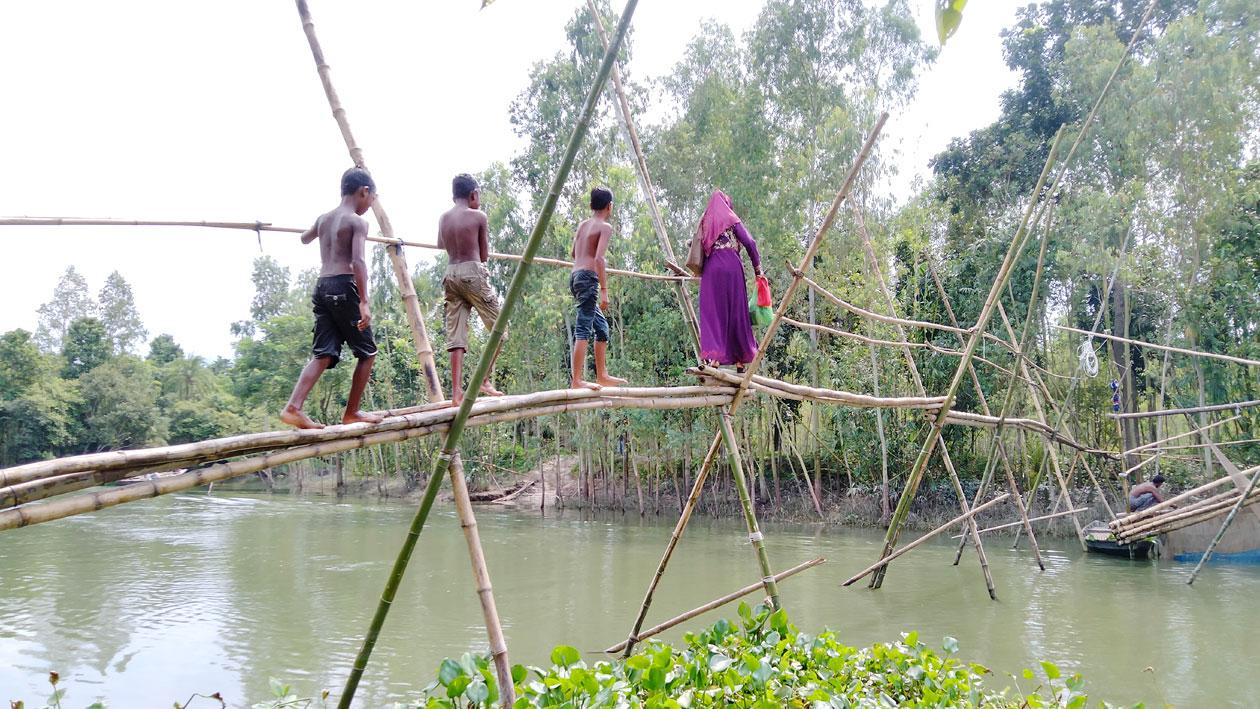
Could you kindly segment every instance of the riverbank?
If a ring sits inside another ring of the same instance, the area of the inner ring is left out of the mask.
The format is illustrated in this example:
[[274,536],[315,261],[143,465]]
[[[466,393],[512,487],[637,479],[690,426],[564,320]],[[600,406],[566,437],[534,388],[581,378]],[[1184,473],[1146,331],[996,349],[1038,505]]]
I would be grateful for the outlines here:
[[[544,461],[540,467],[526,474],[500,468],[471,481],[470,488],[474,503],[524,511],[564,510],[608,512],[651,519],[676,520],[690,489],[685,479],[667,480],[644,494],[625,484],[625,489],[589,488],[580,473],[578,457],[568,456]],[[860,486],[835,490],[824,487],[816,502],[809,486],[800,482],[781,485],[777,500],[770,490],[757,490],[757,511],[759,520],[843,527],[884,528],[886,520],[880,489]],[[334,469],[291,475],[282,470],[218,483],[214,489],[234,492],[287,494],[325,498],[417,502],[423,493],[424,477],[412,473],[367,478],[338,476]],[[922,531],[932,530],[960,515],[960,505],[952,486],[940,470],[920,487],[905,523],[906,529]],[[720,519],[735,519],[742,513],[732,484],[715,476],[710,479],[695,514]],[[1072,501],[1083,526],[1094,520],[1110,519],[1107,509],[1094,489],[1077,487],[1072,492]],[[1068,509],[1056,503],[1059,495],[1042,485],[1037,494],[1026,499],[1031,518]],[[1002,504],[975,517],[980,528],[1015,522],[1019,519],[1012,504]],[[1069,516],[1033,523],[1037,534],[1059,537],[1076,535]],[[974,480],[963,483],[970,502],[975,492]],[[448,486],[438,495],[441,503],[451,502]],[[890,490],[889,506],[895,506],[900,489]],[[1017,530],[1012,527],[1005,532],[1014,536]]]

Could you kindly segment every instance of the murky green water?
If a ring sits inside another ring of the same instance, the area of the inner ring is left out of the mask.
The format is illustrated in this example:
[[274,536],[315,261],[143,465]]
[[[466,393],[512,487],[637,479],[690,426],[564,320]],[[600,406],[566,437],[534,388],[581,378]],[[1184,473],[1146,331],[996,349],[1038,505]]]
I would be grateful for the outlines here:
[[[305,693],[340,688],[412,511],[407,505],[271,497],[182,495],[0,535],[0,700],[44,698],[46,671],[56,669],[70,682],[67,709],[107,697],[114,707],[166,707],[194,692],[222,692],[234,708],[265,697],[269,676],[285,678]],[[1191,589],[1184,584],[1188,566],[1132,563],[1081,555],[1062,541],[1046,552],[1048,571],[1039,574],[1027,554],[995,541],[988,547],[1001,601],[989,601],[972,556],[953,568],[949,543],[925,546],[893,565],[882,591],[839,587],[839,582],[874,559],[881,540],[874,532],[771,526],[766,537],[777,569],[823,554],[829,562],[782,584],[783,600],[797,624],[806,629],[833,627],[851,644],[869,644],[914,629],[931,642],[955,635],[966,657],[1011,674],[1044,658],[1086,675],[1095,698],[1184,706],[1256,706],[1260,701],[1260,676],[1252,666],[1260,651],[1255,600],[1260,592],[1260,568],[1210,568]],[[640,522],[634,517],[584,520],[574,513],[547,518],[493,509],[480,509],[482,536],[514,662],[542,663],[552,645],[564,642],[592,651],[624,638],[673,520]],[[486,646],[463,540],[450,510],[438,510],[425,532],[360,692],[365,707],[407,697],[430,680],[441,658]],[[746,584],[758,577],[751,550],[736,524],[695,520],[656,595],[650,624]]]

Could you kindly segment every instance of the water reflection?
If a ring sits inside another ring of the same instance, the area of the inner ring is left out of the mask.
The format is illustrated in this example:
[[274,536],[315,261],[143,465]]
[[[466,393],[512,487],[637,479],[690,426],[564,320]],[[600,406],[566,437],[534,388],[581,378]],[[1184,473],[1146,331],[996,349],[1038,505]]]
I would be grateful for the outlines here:
[[[193,691],[221,691],[234,707],[265,696],[269,676],[282,677],[307,694],[341,686],[413,509],[405,505],[268,497],[181,495],[0,535],[0,699],[44,697],[46,672],[55,668],[70,681],[69,707],[106,697],[115,706],[149,706],[184,700]],[[1039,573],[1026,550],[1011,551],[1009,539],[994,539],[987,547],[1000,601],[990,602],[972,552],[955,568],[952,543],[929,544],[892,565],[882,591],[839,587],[840,581],[875,558],[883,540],[874,532],[768,525],[767,540],[777,569],[821,555],[830,562],[782,584],[784,602],[802,628],[833,627],[851,644],[867,644],[913,630],[937,646],[946,635],[959,638],[965,656],[1006,675],[1046,659],[1085,675],[1096,698],[1194,706],[1247,705],[1260,694],[1260,676],[1230,669],[1260,650],[1247,600],[1260,590],[1260,570],[1243,567],[1211,567],[1192,589],[1184,585],[1189,568],[1082,556],[1069,541],[1042,543],[1047,570]],[[479,511],[482,536],[514,662],[543,663],[552,644],[566,642],[591,652],[623,639],[669,534],[671,520],[640,522],[637,517],[546,517],[486,508]],[[486,645],[462,535],[450,511],[438,510],[424,533],[360,693],[365,707],[412,695],[431,678],[440,658]],[[649,625],[748,583],[760,575],[738,523],[696,519],[683,540],[656,597]]]

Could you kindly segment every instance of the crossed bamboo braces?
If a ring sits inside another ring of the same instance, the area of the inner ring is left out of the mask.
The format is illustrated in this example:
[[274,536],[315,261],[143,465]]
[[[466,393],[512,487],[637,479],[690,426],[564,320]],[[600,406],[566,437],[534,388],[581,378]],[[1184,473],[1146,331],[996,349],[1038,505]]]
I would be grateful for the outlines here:
[[[952,527],[963,524],[958,557],[967,543],[974,544],[990,596],[997,598],[980,535],[1014,525],[1028,534],[1036,563],[1042,565],[1031,522],[1070,515],[1081,533],[1069,492],[1072,474],[1079,462],[1106,503],[1106,497],[1087,459],[1116,456],[1077,444],[1066,426],[1066,410],[1055,403],[1041,376],[1055,376],[1025,357],[1036,284],[1021,336],[1017,336],[998,296],[1041,218],[1050,219],[1047,206],[1111,84],[1150,15],[1150,7],[1104,88],[1049,189],[1042,191],[1057,157],[1057,137],[1026,211],[975,325],[960,327],[936,270],[928,267],[951,323],[947,325],[900,318],[858,207],[852,207],[857,231],[887,312],[879,313],[848,304],[808,277],[815,256],[849,196],[888,116],[882,113],[865,140],[799,266],[788,265],[791,280],[761,341],[757,356],[742,375],[703,366],[688,370],[704,382],[695,386],[559,390],[478,401],[479,386],[488,373],[489,359],[481,358],[459,410],[441,409],[434,403],[386,411],[384,423],[331,426],[321,431],[268,432],[161,448],[78,456],[0,469],[0,531],[181,490],[299,460],[377,444],[441,434],[445,437],[419,506],[339,702],[349,707],[445,472],[449,474],[468,549],[504,704],[513,703],[508,654],[457,449],[464,428],[581,410],[718,408],[718,429],[626,640],[606,651],[630,654],[637,642],[760,588],[774,607],[779,605],[777,582],[824,562],[821,557],[773,574],[748,489],[745,467],[731,420],[749,394],[858,407],[918,409],[931,428],[893,515],[880,559],[845,582],[845,586],[872,574],[871,587],[880,587],[889,562]],[[722,447],[727,454],[761,576],[760,581],[646,630],[641,630],[655,590],[698,502],[705,481]],[[687,284],[694,279],[677,266],[615,60],[638,1],[629,0],[610,40],[592,0],[587,4],[606,52],[523,255],[492,253],[491,258],[520,262],[486,348],[497,348],[531,265],[570,267],[570,262],[535,255],[597,103],[610,76],[617,115],[635,156],[636,172],[670,275],[608,269],[612,275],[672,283],[698,352],[698,325]],[[879,397],[791,384],[755,374],[768,346],[783,323],[901,350],[918,397]],[[975,499],[968,503],[944,445],[940,454],[959,499],[960,516],[895,550],[895,541],[945,424],[983,426],[994,430],[988,463]],[[1068,510],[1030,519],[1000,432],[1006,427],[1028,431],[1047,440],[1047,458]],[[402,247],[437,248],[397,237],[380,201],[373,205],[382,236],[369,238],[387,246],[431,403],[444,399],[425,325]],[[1255,473],[1244,489],[1210,495],[1168,519],[1150,511],[1112,520],[1117,536],[1131,540],[1153,529],[1174,528],[1229,512],[1213,548],[1241,507],[1258,501],[1259,466],[1238,474]],[[786,317],[795,293],[802,285],[859,317],[894,327],[897,340],[881,340]],[[326,97],[355,166],[366,167],[334,88],[305,0],[295,1]],[[148,225],[193,226],[275,232],[304,231],[260,222],[189,222],[19,217],[0,219],[0,225]],[[960,360],[945,396],[928,397],[911,349],[922,348]],[[1000,414],[994,416],[973,365],[975,361],[994,367],[1008,379]],[[190,468],[178,474],[116,489],[61,497],[65,494],[146,472],[178,468]],[[963,340],[963,350],[952,350],[909,340],[906,327],[950,332]],[[979,530],[975,516],[1009,499],[1016,504],[1019,521]],[[983,413],[956,412],[951,408],[965,374],[972,380]],[[994,341],[1014,356],[1008,369],[974,354],[980,340]],[[1118,338],[1131,344],[1260,367],[1257,361]],[[1026,389],[1037,416],[1031,419],[1010,416],[1016,384]],[[981,503],[998,461],[1009,491]],[[1244,408],[1260,402],[1119,415],[1144,416]],[[1056,449],[1059,444],[1074,450],[1071,466],[1065,479]],[[985,331],[994,313],[1000,315],[1006,338]],[[1231,479],[1223,478],[1174,499],[1189,499]],[[1043,236],[1035,283],[1039,283],[1047,236]],[[1052,326],[1100,338],[1097,320],[1091,332]],[[1058,413],[1051,425],[1047,413]]]

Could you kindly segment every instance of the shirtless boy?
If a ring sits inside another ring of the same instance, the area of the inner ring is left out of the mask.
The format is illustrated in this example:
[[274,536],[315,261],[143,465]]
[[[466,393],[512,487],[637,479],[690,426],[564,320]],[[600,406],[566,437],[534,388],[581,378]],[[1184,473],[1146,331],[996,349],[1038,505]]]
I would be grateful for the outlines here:
[[[608,375],[606,364],[606,357],[608,340],[608,324],[602,312],[608,309],[607,281],[605,256],[611,236],[611,226],[608,221],[611,214],[613,194],[605,188],[596,188],[590,192],[590,207],[593,215],[579,224],[571,254],[574,262],[569,284],[576,306],[576,312],[571,370],[571,388],[583,388],[598,389],[602,386],[618,386],[627,384],[626,380]],[[595,384],[583,380],[588,342],[593,336],[596,377]]]
[[301,235],[303,245],[319,239],[322,266],[312,299],[315,321],[311,361],[303,369],[288,403],[279,414],[282,422],[303,429],[324,428],[303,412],[303,405],[312,388],[325,370],[337,366],[343,343],[349,345],[357,361],[342,423],[380,423],[381,417],[360,412],[360,403],[374,363],[377,350],[370,327],[371,321],[367,290],[368,272],[364,255],[368,224],[362,217],[376,199],[376,187],[369,173],[362,168],[350,168],[341,177],[342,202],[337,208],[320,216],[312,227]]
[[[437,244],[448,253],[448,264],[443,281],[445,296],[445,327],[448,352],[450,356],[452,384],[452,406],[458,406],[463,400],[462,360],[468,346],[468,327],[472,310],[476,310],[487,330],[493,328],[499,316],[500,308],[497,296],[490,284],[486,262],[489,254],[487,217],[480,209],[478,184],[469,174],[458,174],[452,181],[453,207],[442,215],[439,221]],[[491,355],[490,370],[480,388],[481,395],[502,396],[493,386],[493,365],[499,351]]]

